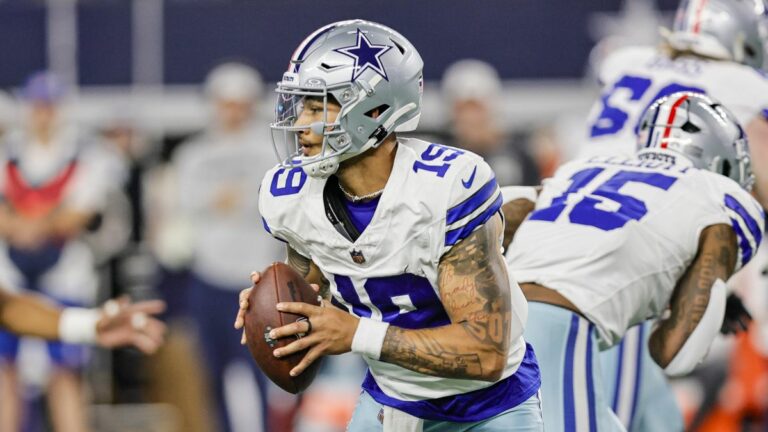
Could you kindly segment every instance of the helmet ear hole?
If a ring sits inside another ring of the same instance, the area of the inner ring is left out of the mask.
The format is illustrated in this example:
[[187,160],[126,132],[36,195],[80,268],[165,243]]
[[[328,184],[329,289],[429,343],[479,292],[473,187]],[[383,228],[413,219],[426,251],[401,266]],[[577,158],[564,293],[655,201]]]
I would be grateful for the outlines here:
[[696,133],[701,131],[701,129],[689,121],[686,121],[681,127],[682,130],[689,133]]
[[749,45],[745,45],[744,47],[744,51],[747,56],[751,58],[754,58],[756,55],[757,54],[755,49],[751,46]]
[[730,162],[728,160],[724,160],[722,161],[721,170],[721,174],[727,177],[730,177],[732,167],[731,166]]

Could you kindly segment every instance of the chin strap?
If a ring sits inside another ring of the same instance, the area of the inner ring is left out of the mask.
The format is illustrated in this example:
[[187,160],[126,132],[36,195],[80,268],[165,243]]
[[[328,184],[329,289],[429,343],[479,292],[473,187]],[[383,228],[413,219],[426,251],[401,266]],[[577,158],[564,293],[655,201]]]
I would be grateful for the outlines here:
[[664,370],[667,375],[672,376],[684,375],[692,371],[707,355],[711,344],[721,329],[725,315],[727,292],[727,287],[723,280],[717,279],[711,289],[709,303],[699,323],[672,360]]

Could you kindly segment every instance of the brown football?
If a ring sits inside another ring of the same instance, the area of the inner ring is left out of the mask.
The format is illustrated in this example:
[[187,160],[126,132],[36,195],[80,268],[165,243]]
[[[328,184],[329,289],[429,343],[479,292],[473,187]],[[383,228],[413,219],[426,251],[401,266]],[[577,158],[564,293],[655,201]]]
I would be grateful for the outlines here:
[[294,394],[301,392],[312,383],[323,358],[315,360],[303,373],[296,377],[291,377],[289,373],[301,360],[306,352],[305,350],[286,357],[278,358],[273,355],[274,350],[295,341],[298,337],[290,337],[273,340],[268,335],[270,330],[305,318],[299,315],[276,311],[276,304],[280,302],[302,302],[319,306],[318,295],[306,281],[298,273],[285,263],[275,262],[262,271],[260,281],[254,287],[249,298],[249,306],[244,318],[247,345],[252,356],[263,372],[276,384],[283,389]]

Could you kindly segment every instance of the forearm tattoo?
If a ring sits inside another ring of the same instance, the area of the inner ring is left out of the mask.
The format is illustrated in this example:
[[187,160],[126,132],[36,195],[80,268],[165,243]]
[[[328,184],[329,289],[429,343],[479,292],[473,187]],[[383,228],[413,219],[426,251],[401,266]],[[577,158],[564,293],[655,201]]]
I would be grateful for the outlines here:
[[449,350],[441,341],[445,339],[438,333],[440,329],[426,329],[415,331],[391,326],[387,332],[382,350],[380,359],[386,362],[395,363],[408,369],[425,374],[439,376],[449,376],[455,378],[477,379],[484,376],[479,354],[460,354]]
[[499,362],[505,362],[510,342],[511,322],[511,306],[509,282],[498,239],[501,229],[499,219],[493,219],[455,246],[442,258],[439,269],[439,285],[443,304],[454,325],[442,328],[418,330],[390,328],[385,339],[381,357],[383,361],[392,362],[421,373],[458,378],[487,378],[493,368],[487,365],[498,366]]
[[727,280],[732,273],[735,266],[737,248],[735,234],[729,226],[720,224],[706,228],[701,249],[693,264],[680,281],[670,300],[671,315],[661,322],[649,341],[649,348],[654,358],[664,367],[671,361],[702,319],[708,305],[712,286],[717,279]]

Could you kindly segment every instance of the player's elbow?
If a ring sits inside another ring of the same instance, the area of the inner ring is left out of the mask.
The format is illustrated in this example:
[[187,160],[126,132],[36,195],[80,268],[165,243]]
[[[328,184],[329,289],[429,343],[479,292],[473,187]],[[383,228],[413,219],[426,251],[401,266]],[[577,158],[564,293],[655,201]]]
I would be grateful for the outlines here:
[[663,369],[671,362],[674,356],[674,352],[678,352],[677,351],[679,347],[673,347],[671,346],[663,347],[651,340],[649,343],[649,353],[651,357],[657,365]]
[[499,381],[502,377],[505,369],[506,363],[506,358],[499,355],[495,357],[495,362],[489,373],[487,377],[487,381],[491,382],[495,382]]
[[495,382],[501,379],[506,368],[507,360],[506,349],[501,352],[494,349],[490,349],[483,354],[483,366],[481,376],[477,379],[490,382]]

